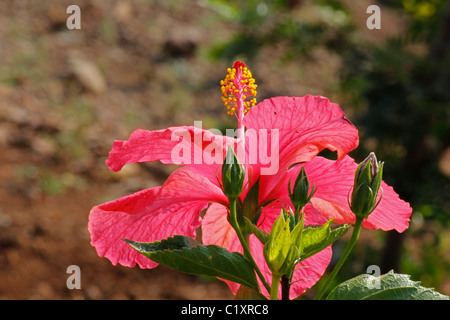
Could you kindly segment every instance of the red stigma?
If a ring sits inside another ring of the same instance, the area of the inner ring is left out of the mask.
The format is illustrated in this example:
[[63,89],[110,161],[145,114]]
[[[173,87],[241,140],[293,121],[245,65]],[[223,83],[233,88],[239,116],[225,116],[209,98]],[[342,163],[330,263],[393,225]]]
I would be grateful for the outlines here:
[[234,69],[239,70],[240,67],[244,68],[246,67],[245,64],[239,61],[236,61],[233,66]]

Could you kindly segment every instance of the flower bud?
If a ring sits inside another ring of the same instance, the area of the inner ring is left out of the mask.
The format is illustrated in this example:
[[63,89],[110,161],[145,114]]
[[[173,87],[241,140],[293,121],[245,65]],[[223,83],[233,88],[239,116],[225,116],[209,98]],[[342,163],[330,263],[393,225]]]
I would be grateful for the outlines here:
[[241,193],[243,188],[243,184],[245,179],[245,171],[244,166],[240,164],[238,159],[231,146],[229,144],[228,149],[222,169],[222,181],[224,194],[229,198],[237,199]]
[[296,262],[300,257],[300,243],[299,230],[304,227],[299,225],[291,231],[290,225],[291,223],[289,215],[285,212],[283,210],[272,226],[271,232],[264,247],[263,251],[266,262],[273,274],[280,276],[292,273],[294,267]]
[[363,218],[367,218],[370,213],[378,206],[377,199],[378,192],[381,184],[383,167],[384,163],[378,162],[374,153],[372,152],[364,161],[360,163],[355,173],[354,184],[353,190],[351,196],[351,200],[350,207],[353,213],[358,217]]
[[293,204],[296,209],[300,209],[304,207],[311,199],[315,192],[315,185],[313,185],[311,193],[309,193],[310,185],[304,167],[302,167],[296,179],[292,192],[291,191],[290,180],[288,186],[288,190],[290,198]]

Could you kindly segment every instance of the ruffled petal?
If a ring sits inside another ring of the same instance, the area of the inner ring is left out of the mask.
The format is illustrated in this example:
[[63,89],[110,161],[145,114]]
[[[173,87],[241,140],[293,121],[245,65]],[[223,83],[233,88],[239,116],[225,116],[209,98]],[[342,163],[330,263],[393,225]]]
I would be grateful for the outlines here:
[[[348,204],[348,198],[353,187],[354,181],[354,174],[358,165],[350,156],[345,156],[342,160],[336,161],[326,159],[321,157],[317,157],[304,165],[310,183],[314,182],[317,190],[311,201],[314,208],[328,219],[334,218],[334,222],[341,224],[355,222],[355,216],[351,211]],[[412,209],[408,203],[400,199],[398,194],[389,186],[382,181],[381,187],[383,191],[383,197],[378,206],[363,223],[363,227],[374,229],[390,230],[394,229],[401,233],[408,228],[411,213]],[[290,170],[289,173],[292,181],[294,181],[301,167],[300,165]]]
[[392,187],[383,182],[381,182],[381,188],[383,193],[381,201],[377,208],[375,209],[363,223],[364,227],[372,229],[380,229],[385,231],[393,229],[400,233],[406,230],[409,226],[410,217],[412,213],[412,209],[408,203],[400,199],[399,196]]
[[314,286],[320,279],[324,274],[331,260],[332,256],[332,246],[330,246],[312,256],[297,264],[293,275],[290,293],[290,299],[293,299],[304,293],[306,290]]
[[204,201],[208,203],[216,202],[226,204],[228,204],[228,199],[224,194],[216,178],[215,183],[197,172],[194,168],[188,167],[183,167],[176,170],[171,174],[163,185],[159,197],[154,201],[154,206],[158,205],[162,207],[167,203],[197,201]]
[[227,219],[228,213],[228,208],[222,205],[213,202],[208,208],[202,222],[202,241],[204,245],[214,244],[226,248],[231,251],[242,252],[242,248],[237,237],[236,233]]
[[[316,154],[322,149],[327,148],[338,153],[338,158],[342,158],[350,151],[357,147],[359,141],[357,129],[344,117],[344,113],[337,104],[330,102],[326,97],[308,95],[303,97],[278,97],[264,100],[248,112],[244,119],[244,124],[247,129],[252,129],[256,130],[265,129],[276,129],[280,130],[280,138],[287,137],[280,141],[280,147],[283,147],[286,156],[298,157],[302,157],[301,161],[306,161],[311,159],[310,155],[315,152]],[[309,159],[304,158],[298,150],[307,147]]]
[[[347,153],[357,147],[359,140],[357,129],[345,118],[344,114],[338,105],[323,97],[308,95],[304,97],[280,97],[264,100],[248,112],[244,119],[244,123],[248,131],[255,135],[260,135],[269,129],[275,137],[274,130],[278,130],[279,144],[276,148],[272,146],[273,151],[277,149],[278,162],[277,172],[270,173],[261,177],[262,187],[260,194],[261,198],[267,199],[269,194],[279,182],[282,177],[292,164],[311,160],[322,150],[326,148],[337,152],[338,159],[342,159]],[[258,139],[265,139],[264,135]]]
[[212,180],[214,179],[218,167],[222,162],[226,152],[227,144],[235,145],[235,138],[214,134],[210,131],[191,126],[182,126],[180,127],[171,127],[161,130],[150,131],[139,129],[133,132],[127,141],[115,141],[106,162],[109,168],[114,171],[119,171],[125,164],[141,162],[161,161],[166,164],[174,164],[190,166]]
[[152,242],[161,240],[174,235],[183,235],[195,237],[195,230],[201,224],[200,213],[208,204],[204,201],[192,201],[187,203],[179,202],[166,203],[165,207],[156,206],[152,205],[155,199],[160,196],[161,187],[150,188],[122,198],[96,206],[90,211],[88,227],[91,237],[91,243],[96,249],[99,256],[108,258],[114,266],[119,264],[133,268],[137,263],[141,268],[154,268],[157,264],[139,253],[126,244],[122,239],[126,239],[144,242]]

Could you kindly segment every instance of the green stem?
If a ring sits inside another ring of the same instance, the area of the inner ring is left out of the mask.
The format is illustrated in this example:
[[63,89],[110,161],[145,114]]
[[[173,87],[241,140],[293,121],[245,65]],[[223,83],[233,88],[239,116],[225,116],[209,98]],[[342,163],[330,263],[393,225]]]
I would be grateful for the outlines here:
[[278,290],[280,282],[280,276],[273,274],[272,277],[271,287],[270,294],[270,300],[278,300]]
[[337,264],[328,278],[326,282],[322,287],[317,295],[315,299],[320,300],[332,282],[336,275],[339,271],[348,257],[359,237],[363,220],[362,218],[356,218],[356,220],[351,238]]
[[230,221],[232,226],[235,230],[242,246],[244,251],[245,256],[247,257],[267,291],[271,293],[271,288],[268,284],[258,267],[252,256],[247,242],[240,229],[239,225],[237,221],[236,204],[236,199],[229,199],[230,205]]

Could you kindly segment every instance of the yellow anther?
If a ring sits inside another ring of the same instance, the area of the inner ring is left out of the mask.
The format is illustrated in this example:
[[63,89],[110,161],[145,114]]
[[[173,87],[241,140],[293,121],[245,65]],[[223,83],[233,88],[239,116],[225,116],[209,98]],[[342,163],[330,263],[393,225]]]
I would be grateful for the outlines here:
[[[233,115],[236,112],[242,112],[246,114],[250,108],[256,104],[256,99],[245,101],[247,98],[256,96],[256,88],[255,79],[253,79],[252,74],[244,64],[240,62],[235,62],[233,68],[228,68],[226,78],[220,81],[223,104],[228,108],[227,114]],[[244,110],[239,110],[241,108]]]

